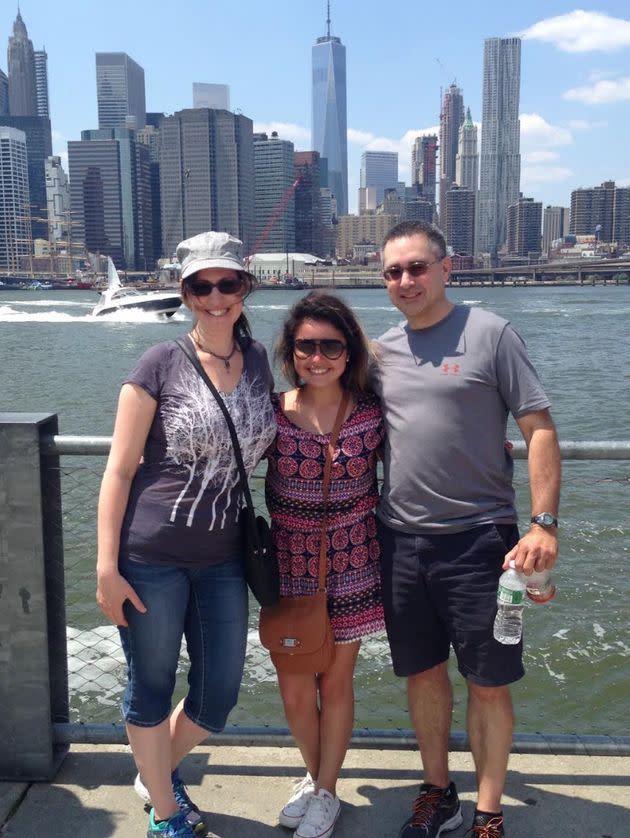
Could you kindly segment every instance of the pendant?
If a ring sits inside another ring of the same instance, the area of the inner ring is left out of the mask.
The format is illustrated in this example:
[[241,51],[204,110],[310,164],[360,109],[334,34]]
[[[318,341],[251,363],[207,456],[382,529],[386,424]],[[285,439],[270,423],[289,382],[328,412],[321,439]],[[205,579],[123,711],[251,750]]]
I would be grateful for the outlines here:
[[225,367],[228,372],[230,371],[230,360],[228,359],[224,359],[224,361]]

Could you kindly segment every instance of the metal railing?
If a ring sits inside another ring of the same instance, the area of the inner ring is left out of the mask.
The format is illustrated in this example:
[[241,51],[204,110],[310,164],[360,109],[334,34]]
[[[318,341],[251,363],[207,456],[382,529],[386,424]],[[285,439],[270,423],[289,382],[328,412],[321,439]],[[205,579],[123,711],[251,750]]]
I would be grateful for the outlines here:
[[[38,726],[49,726],[41,764],[7,770],[11,776],[49,777],[53,763],[70,743],[118,743],[126,741],[123,725],[117,724],[119,699],[125,683],[125,666],[115,627],[105,624],[94,600],[95,510],[104,461],[112,440],[108,437],[58,435],[55,417],[29,417],[0,414],[0,493],[5,501],[5,512],[0,511],[0,524],[8,524],[17,506],[22,528],[16,541],[10,534],[0,545],[0,584],[3,578],[3,559],[11,558],[10,574],[23,573],[21,557],[14,554],[23,550],[24,521],[31,523],[42,566],[29,571],[42,582],[21,586],[22,593],[29,588],[31,606],[44,600],[46,612],[36,635],[39,665],[49,681],[40,689],[47,694],[45,703],[35,692],[26,702],[37,722],[24,722],[23,736],[32,737]],[[389,652],[385,637],[364,640],[356,677],[358,727],[353,732],[352,747],[415,748],[416,740],[408,725],[400,681],[390,674]],[[243,695],[251,700],[248,708],[237,707],[232,716],[234,723],[211,740],[217,744],[287,745],[293,742],[284,724],[273,667],[257,641],[255,618],[251,619]],[[630,736],[623,735],[575,733],[516,733],[513,752],[539,754],[630,755]],[[630,441],[561,442],[562,458],[567,461],[630,461]],[[16,650],[7,635],[23,630],[26,612],[18,607],[9,616],[6,644],[0,624],[0,665],[8,653],[23,651],[24,679],[33,682],[33,669],[26,662],[33,650]],[[17,685],[3,682],[0,666],[0,703],[17,702]],[[452,750],[470,750],[466,734],[454,731],[449,741]],[[628,678],[622,658],[611,662],[613,682],[618,668],[620,681]],[[518,441],[511,452],[515,460],[526,460],[525,444]],[[612,491],[630,486],[630,479],[624,470]],[[183,695],[186,664],[184,658],[177,687]],[[254,478],[254,494],[260,495],[260,475]],[[0,774],[7,773],[0,744]],[[2,456],[2,441],[10,443],[5,448],[12,456]],[[586,476],[585,492],[590,493],[592,478]],[[0,743],[5,721],[0,717]],[[610,491],[609,476],[604,484]],[[40,612],[32,606],[31,615]]]

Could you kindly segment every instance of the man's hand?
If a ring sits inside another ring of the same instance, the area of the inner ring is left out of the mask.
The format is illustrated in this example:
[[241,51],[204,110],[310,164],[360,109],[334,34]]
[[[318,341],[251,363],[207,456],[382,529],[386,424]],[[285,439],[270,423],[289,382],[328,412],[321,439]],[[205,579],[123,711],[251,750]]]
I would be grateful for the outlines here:
[[558,542],[556,529],[547,529],[535,524],[533,524],[528,532],[522,536],[518,543],[506,554],[502,569],[508,569],[510,561],[514,561],[515,569],[528,575],[535,571],[540,571],[553,568],[556,562],[558,554]]
[[129,600],[134,607],[141,613],[146,613],[146,608],[132,587],[116,569],[98,575],[98,582],[96,596],[96,600],[104,615],[115,625],[126,627],[127,623],[123,610],[124,601]]

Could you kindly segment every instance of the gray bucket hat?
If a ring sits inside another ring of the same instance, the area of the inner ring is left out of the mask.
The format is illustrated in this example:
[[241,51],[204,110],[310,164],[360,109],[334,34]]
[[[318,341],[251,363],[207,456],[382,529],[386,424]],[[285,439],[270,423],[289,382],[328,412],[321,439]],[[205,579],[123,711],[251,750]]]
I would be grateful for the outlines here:
[[208,268],[224,268],[234,270],[248,275],[255,282],[255,277],[244,266],[241,254],[242,242],[230,234],[223,232],[208,231],[189,238],[179,243],[176,250],[176,255],[181,267],[181,280],[201,270]]

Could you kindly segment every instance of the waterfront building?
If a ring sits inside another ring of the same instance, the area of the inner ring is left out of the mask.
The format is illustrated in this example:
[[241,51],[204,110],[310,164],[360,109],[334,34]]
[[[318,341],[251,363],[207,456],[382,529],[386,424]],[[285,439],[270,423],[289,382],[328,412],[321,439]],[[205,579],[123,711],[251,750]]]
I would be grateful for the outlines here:
[[598,242],[613,242],[613,224],[615,189],[615,181],[606,181],[599,186],[588,188],[578,188],[571,193],[570,233],[576,235],[595,235]]
[[488,253],[494,258],[506,241],[507,207],[518,202],[520,186],[520,130],[519,119],[521,40],[517,37],[504,38],[490,38],[485,41],[484,50],[481,151],[480,160],[480,181],[477,217],[476,246],[477,252]]
[[[159,125],[165,114],[147,114],[147,125],[136,132],[136,140],[148,147],[149,157],[150,185],[151,195],[153,251],[156,259],[163,255],[162,244],[161,213],[160,172],[159,158],[160,154],[161,136]],[[150,117],[159,124],[157,126],[149,122]]]
[[9,113],[13,116],[37,116],[37,100],[34,50],[32,43],[28,36],[27,30],[19,10],[13,26],[13,31],[9,39],[7,57],[8,69]]
[[26,137],[29,178],[30,210],[32,233],[32,240],[40,238],[48,239],[48,225],[45,168],[45,159],[52,155],[52,144],[50,119],[34,115],[28,116],[18,116],[12,115],[0,116],[0,126],[13,127],[23,132]]
[[316,151],[294,152],[294,177],[299,180],[295,192],[295,239],[297,251],[322,256],[324,252],[323,244],[320,205],[321,201],[320,156]]
[[459,186],[467,189],[476,194],[478,189],[478,166],[479,162],[478,145],[478,131],[471,118],[470,108],[467,108],[466,117],[459,130],[458,149],[456,158],[455,175],[455,181]]
[[367,243],[374,243],[378,251],[385,236],[400,220],[400,216],[381,213],[380,214],[348,215],[340,216],[338,220],[337,257],[342,258],[351,258],[356,245]]
[[34,63],[36,91],[36,112],[39,117],[50,118],[49,107],[48,75],[47,70],[47,54],[45,49],[38,51],[34,51]]
[[[325,257],[334,255],[336,250],[337,232],[337,213],[336,202],[331,190],[327,187],[320,187],[320,220],[322,235],[322,252]],[[320,158],[320,163],[325,163],[324,159]]]
[[441,216],[442,229],[447,243],[456,254],[473,256],[474,252],[475,206],[476,195],[472,190],[466,187],[453,184],[446,194],[445,199],[445,206]]
[[0,116],[8,115],[9,111],[9,99],[8,76],[0,68]]
[[619,251],[630,250],[630,187],[616,187],[614,201],[613,224],[613,239],[617,244]]
[[70,141],[68,145],[71,209],[72,217],[78,239],[84,242],[87,251],[110,256],[118,268],[130,270],[148,270],[154,267],[155,256],[153,248],[150,176],[148,146],[136,141],[134,130],[121,128],[82,131],[81,141]]
[[330,14],[328,10],[327,27],[327,35],[318,38],[312,49],[312,146],[327,162],[327,181],[322,181],[324,186],[330,188],[336,201],[338,214],[345,215],[348,209],[347,140],[346,67],[346,52],[340,38],[330,35]]
[[422,194],[435,203],[438,140],[437,135],[424,135],[416,138],[412,147],[411,166],[411,181],[412,187],[418,185],[422,186]]
[[210,108],[226,110],[230,111],[230,89],[229,85],[223,84],[214,84],[193,82],[193,108]]
[[434,221],[435,207],[434,201],[424,197],[420,194],[412,197],[406,197],[404,205],[404,219],[410,221],[421,221],[431,223]]
[[245,253],[250,253],[254,244],[254,186],[253,131],[252,121],[246,116],[223,110],[205,109],[185,109],[163,119],[161,123],[160,174],[163,255],[171,258],[179,241],[210,229],[230,233],[243,241]]
[[255,250],[273,253],[295,251],[295,191],[292,187],[295,179],[294,168],[294,143],[279,138],[277,132],[273,131],[270,138],[266,133],[253,134],[254,166],[254,190]]
[[99,129],[108,129],[120,127],[137,129],[146,126],[145,81],[143,68],[139,65],[124,52],[104,52],[96,54],[96,71],[98,118]]
[[27,145],[25,133],[13,127],[0,125],[0,270],[16,271],[19,267],[20,257],[32,255],[32,245],[29,203],[29,190],[27,156]]
[[439,142],[440,158],[440,184],[439,207],[440,214],[446,209],[446,193],[456,179],[456,164],[460,127],[464,121],[464,106],[462,90],[453,82],[443,94],[441,105],[440,122],[440,138]]
[[364,151],[361,157],[360,188],[375,187],[376,193],[376,205],[381,204],[384,199],[385,191],[389,189],[396,189],[398,182],[398,153],[383,151]]
[[543,229],[542,252],[547,259],[551,251],[553,242],[562,238],[569,232],[569,209],[561,206],[553,206],[549,205],[544,208],[543,215]]
[[358,202],[359,214],[375,212],[377,207],[376,192],[376,186],[367,186],[365,187],[359,187],[358,194]]
[[68,177],[63,167],[59,156],[48,156],[45,162],[45,175],[49,232],[48,239],[51,243],[65,242],[68,238],[70,218],[70,195]]
[[398,188],[389,188],[385,190],[383,201],[382,201],[377,208],[377,212],[398,216],[401,220],[404,216],[405,208],[405,198],[400,196]]
[[507,220],[507,253],[514,256],[539,258],[541,249],[542,203],[530,198],[520,197],[518,201],[508,207]]

